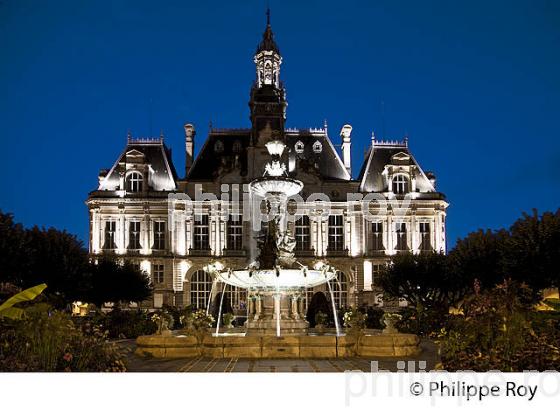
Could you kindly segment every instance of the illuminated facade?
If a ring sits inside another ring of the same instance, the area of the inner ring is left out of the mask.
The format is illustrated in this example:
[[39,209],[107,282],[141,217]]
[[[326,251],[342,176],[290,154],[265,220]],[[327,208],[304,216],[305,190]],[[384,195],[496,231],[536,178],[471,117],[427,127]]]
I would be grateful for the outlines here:
[[[212,261],[219,260],[224,266],[240,270],[254,259],[255,233],[252,218],[243,217],[243,207],[234,198],[242,199],[245,185],[262,175],[268,156],[265,143],[280,138],[287,146],[282,158],[287,174],[303,182],[302,203],[289,209],[298,216],[288,226],[296,240],[296,256],[303,264],[312,266],[317,260],[326,259],[338,270],[334,293],[336,306],[383,305],[382,293],[376,285],[376,272],[397,252],[446,251],[445,223],[447,203],[444,194],[437,192],[434,173],[424,172],[409,150],[407,137],[402,141],[379,141],[373,136],[357,178],[352,178],[351,153],[352,127],[346,124],[339,132],[340,154],[334,146],[326,123],[320,128],[296,129],[285,127],[287,103],[285,90],[280,79],[281,58],[269,21],[254,57],[256,76],[250,95],[251,129],[211,129],[203,145],[195,158],[195,127],[189,123],[184,126],[186,165],[184,178],[179,177],[163,139],[135,139],[129,136],[126,147],[111,169],[100,171],[98,188],[90,194],[86,202],[90,213],[90,253],[94,258],[109,254],[134,262],[150,276],[154,287],[154,299],[146,305],[155,308],[167,305],[206,307],[209,299],[215,300],[217,288],[211,296],[211,277],[202,269]],[[241,290],[227,289],[228,299],[235,310],[242,311],[246,305],[246,294]],[[329,295],[322,286],[308,292],[303,309],[319,294]],[[328,200],[331,211],[326,212],[324,202]],[[184,193],[194,201],[182,200]]]

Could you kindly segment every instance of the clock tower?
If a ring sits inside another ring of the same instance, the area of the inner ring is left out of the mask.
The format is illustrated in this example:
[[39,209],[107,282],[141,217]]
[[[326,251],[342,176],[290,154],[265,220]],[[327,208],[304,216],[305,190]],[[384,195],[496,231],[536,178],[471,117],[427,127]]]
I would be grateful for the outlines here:
[[285,121],[287,104],[285,96],[285,90],[280,79],[280,68],[282,60],[278,47],[275,41],[270,22],[270,10],[267,10],[267,25],[262,39],[257,48],[254,58],[254,62],[256,66],[256,79],[251,89],[251,93],[249,105],[251,113],[252,130],[251,137],[252,144],[258,144],[260,132],[266,129],[277,138],[283,138],[284,125]]

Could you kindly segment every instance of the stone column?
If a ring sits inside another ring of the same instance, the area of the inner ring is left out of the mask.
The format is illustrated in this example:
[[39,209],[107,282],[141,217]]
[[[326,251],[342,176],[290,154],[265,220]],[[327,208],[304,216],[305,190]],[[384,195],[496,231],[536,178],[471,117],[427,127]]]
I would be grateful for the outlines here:
[[388,213],[387,218],[387,228],[385,232],[386,238],[387,238],[386,242],[387,242],[386,250],[389,255],[393,254],[394,249],[393,236],[393,224],[392,211]]
[[413,209],[411,212],[411,245],[411,250],[414,254],[419,252],[419,229],[417,225],[416,215],[416,211]]
[[281,316],[281,295],[279,294],[274,294],[273,299],[274,297],[274,302],[273,319],[277,319],[278,316],[282,317]]
[[291,298],[291,305],[292,317],[297,320],[300,318],[298,310],[298,296],[296,295],[292,295]]
[[211,254],[214,255],[218,255],[219,241],[219,236],[217,230],[219,223],[219,217],[216,213],[216,211],[212,208],[209,213],[209,239]]
[[250,297],[248,297],[247,302],[247,316],[249,320],[254,311],[254,302],[252,298]]
[[258,320],[259,319],[262,312],[262,301],[260,296],[258,295],[257,294],[255,301],[255,313],[254,320]]

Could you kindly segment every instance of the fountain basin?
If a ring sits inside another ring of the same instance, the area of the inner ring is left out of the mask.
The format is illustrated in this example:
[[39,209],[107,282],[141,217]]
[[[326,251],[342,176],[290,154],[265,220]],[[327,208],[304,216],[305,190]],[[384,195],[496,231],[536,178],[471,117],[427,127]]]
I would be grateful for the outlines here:
[[366,334],[358,337],[354,335],[334,336],[313,336],[315,335],[278,337],[272,336],[212,336],[208,333],[200,346],[195,337],[165,336],[141,336],[136,340],[137,348],[135,352],[138,356],[161,358],[187,358],[199,356],[218,358],[335,358],[358,357],[402,357],[415,356],[421,352],[419,336],[411,334],[394,333],[396,334]]

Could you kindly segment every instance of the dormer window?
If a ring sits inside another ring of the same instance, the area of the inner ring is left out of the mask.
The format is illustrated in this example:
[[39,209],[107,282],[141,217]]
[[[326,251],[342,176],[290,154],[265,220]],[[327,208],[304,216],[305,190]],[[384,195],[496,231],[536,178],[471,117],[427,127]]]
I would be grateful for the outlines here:
[[295,152],[299,154],[303,153],[304,151],[304,143],[301,141],[297,141],[295,145]]
[[322,151],[322,145],[320,141],[316,141],[313,145],[313,152],[316,153],[321,153]]
[[232,151],[236,154],[240,153],[242,150],[242,146],[240,141],[238,140],[236,140],[233,144]]
[[222,153],[224,150],[224,145],[222,141],[220,140],[218,140],[214,145],[214,151],[217,153]]
[[126,183],[126,187],[128,192],[142,192],[143,186],[143,177],[141,173],[139,172],[132,172],[127,176]]
[[409,183],[408,179],[405,175],[401,174],[397,174],[393,179],[392,185],[392,189],[393,193],[398,194],[405,194],[409,192]]

